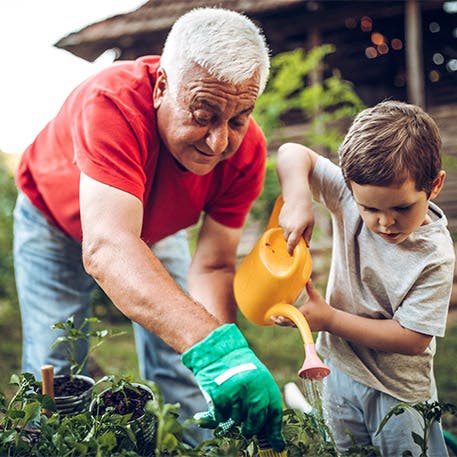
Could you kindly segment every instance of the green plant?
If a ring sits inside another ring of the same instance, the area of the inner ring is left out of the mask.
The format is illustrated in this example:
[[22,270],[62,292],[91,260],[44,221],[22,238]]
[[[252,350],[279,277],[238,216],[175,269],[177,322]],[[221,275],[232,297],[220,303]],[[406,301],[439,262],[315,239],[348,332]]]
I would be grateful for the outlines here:
[[[427,457],[427,454],[429,438],[432,425],[436,422],[440,422],[444,414],[449,413],[457,417],[457,408],[455,405],[438,401],[433,402],[422,402],[414,404],[405,403],[401,403],[392,408],[382,421],[377,432],[379,434],[385,426],[388,421],[395,415],[399,415],[403,413],[407,410],[412,410],[418,412],[418,420],[421,420],[422,435],[417,434],[416,432],[412,431],[412,436],[415,443],[420,447],[421,453],[418,457]],[[410,450],[403,453],[403,457],[417,455]]]
[[[74,316],[70,316],[66,321],[54,324],[51,329],[59,329],[65,331],[64,335],[57,337],[51,348],[52,349],[60,344],[64,344],[67,351],[67,360],[70,364],[70,377],[72,378],[81,373],[87,362],[90,355],[98,348],[102,345],[107,337],[122,335],[122,332],[112,329],[109,330],[105,329],[97,330],[99,329],[92,330],[89,324],[97,324],[101,322],[97,317],[86,318],[78,328],[75,324]],[[82,341],[86,342],[89,348],[84,358],[80,361],[77,360],[76,351],[76,345],[78,341]]]
[[[14,375],[11,382],[19,387],[8,404],[4,395],[0,393],[0,456],[16,457],[29,456],[43,457],[80,456],[96,457],[121,456],[132,457],[141,456],[134,449],[129,436],[128,418],[106,414],[101,419],[97,420],[88,412],[83,414],[61,418],[57,412],[49,418],[41,412],[43,408],[53,409],[53,401],[47,396],[36,393],[39,383],[35,381],[33,375],[25,373],[19,377]],[[30,429],[31,422],[36,428]]]
[[[140,457],[146,455],[161,457],[169,456],[204,457],[230,456],[235,457],[254,457],[259,455],[259,442],[256,437],[248,440],[240,434],[240,428],[234,424],[216,429],[213,439],[205,441],[193,448],[182,441],[183,432],[192,421],[183,424],[179,422],[179,406],[165,403],[157,387],[149,382],[145,383],[153,392],[153,400],[146,403],[145,414],[155,425],[155,441],[153,446],[143,450],[139,449],[138,442],[131,425],[131,414],[117,414],[112,408],[95,415],[89,412],[63,418],[56,412],[49,418],[41,412],[43,408],[52,409],[52,400],[47,396],[36,393],[37,383],[32,375],[27,373],[20,376],[12,376],[11,381],[17,388],[10,401],[0,392],[0,456],[17,457],[67,457],[74,456],[97,457]],[[288,409],[284,411],[283,430],[288,457],[365,457],[379,455],[379,451],[374,446],[361,446],[356,443],[346,452],[338,454],[321,418]],[[434,421],[439,421],[444,413],[456,414],[456,406],[436,402],[413,405],[399,405],[389,413],[383,421],[381,429],[393,414],[400,414],[407,408],[414,408],[424,419],[424,436],[414,436],[422,451],[421,457],[426,457],[427,431]],[[130,388],[132,382],[128,379],[115,379],[110,376],[99,380],[108,381],[114,390]],[[29,422],[34,422],[39,430],[26,429]]]
[[0,254],[0,300],[5,299],[12,304],[17,303],[16,291],[14,282],[12,245],[13,233],[13,211],[17,195],[17,191],[13,175],[8,165],[6,155],[0,152]]
[[256,220],[260,221],[263,227],[266,226],[269,216],[273,208],[274,203],[277,197],[281,192],[279,183],[276,172],[276,161],[275,157],[268,157],[266,163],[266,172],[264,185],[261,193],[251,208],[250,215]]
[[17,386],[17,389],[8,402],[4,394],[0,393],[0,455],[27,455],[30,444],[29,437],[31,432],[29,428],[30,424],[39,423],[42,409],[55,410],[55,406],[52,400],[49,396],[37,393],[37,389],[39,384],[31,373],[25,373],[20,376],[16,375],[12,375],[10,381],[11,385]]
[[344,121],[350,121],[365,106],[354,90],[351,83],[342,79],[338,70],[334,69],[331,75],[319,81],[312,81],[312,75],[319,71],[323,67],[325,57],[336,50],[333,45],[325,44],[312,49],[307,53],[301,48],[275,55],[271,60],[271,75],[265,91],[257,101],[254,116],[269,139],[275,129],[280,126],[285,115],[294,111],[299,113],[306,120],[310,122],[309,128],[304,132],[304,140],[307,145],[332,152],[336,151],[343,138]]
[[[263,130],[268,140],[282,123],[285,116],[292,112],[298,112],[310,125],[303,131],[303,142],[309,146],[332,153],[336,151],[343,138],[347,125],[364,106],[362,102],[354,90],[351,83],[342,79],[338,71],[334,70],[330,76],[320,81],[310,83],[312,74],[322,67],[325,57],[334,51],[333,45],[324,45],[314,48],[307,53],[302,48],[275,55],[271,60],[271,75],[265,90],[258,100],[253,115]],[[261,194],[251,209],[251,215],[265,226],[276,198],[281,191],[276,174],[275,157],[269,157],[267,161],[265,183]]]

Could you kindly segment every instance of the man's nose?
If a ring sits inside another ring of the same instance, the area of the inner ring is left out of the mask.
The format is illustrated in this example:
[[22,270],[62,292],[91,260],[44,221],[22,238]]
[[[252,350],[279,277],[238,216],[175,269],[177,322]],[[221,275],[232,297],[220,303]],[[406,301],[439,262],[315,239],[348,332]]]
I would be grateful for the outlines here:
[[211,127],[207,134],[206,141],[207,145],[211,148],[211,151],[215,154],[222,154],[227,148],[229,143],[228,132],[228,127],[226,123],[221,123],[216,126]]

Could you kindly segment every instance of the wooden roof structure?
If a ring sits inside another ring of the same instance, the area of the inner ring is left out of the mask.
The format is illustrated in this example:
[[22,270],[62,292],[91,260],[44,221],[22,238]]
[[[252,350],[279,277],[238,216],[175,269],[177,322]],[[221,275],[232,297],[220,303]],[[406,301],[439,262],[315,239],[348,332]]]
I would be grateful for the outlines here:
[[93,61],[105,51],[111,48],[116,48],[120,51],[119,58],[124,59],[135,57],[142,54],[160,54],[165,38],[173,23],[184,13],[194,8],[211,6],[220,7],[242,12],[254,19],[258,16],[265,17],[283,11],[290,15],[297,6],[302,6],[304,0],[173,0],[149,0],[137,9],[129,13],[114,16],[105,20],[97,22],[62,38],[55,45],[89,61]]
[[[445,5],[457,2],[442,0],[373,0],[367,1],[307,0],[148,0],[136,10],[97,22],[62,38],[55,45],[91,62],[108,50],[114,50],[118,59],[132,59],[144,54],[160,54],[167,34],[176,19],[194,7],[218,6],[243,12],[263,29],[273,54],[301,47],[309,48],[319,42],[334,43],[337,48],[336,54],[327,58],[329,65],[340,70],[344,78],[349,80],[357,86],[361,96],[370,104],[387,96],[406,98],[423,106],[437,104],[452,99],[457,103],[457,67],[457,37],[455,32],[457,15],[445,12]],[[372,42],[374,31],[392,42],[383,56],[375,53],[375,58],[368,58],[367,53],[377,47]],[[422,25],[421,36],[415,37],[408,33],[406,19],[415,15],[407,9],[415,5],[419,15],[415,20],[421,22],[416,28]],[[452,59],[454,71],[444,71],[437,59]],[[410,51],[415,50],[417,54],[412,56],[415,67],[408,70],[408,56],[406,51],[408,42]],[[416,96],[405,97],[406,89],[417,84]],[[417,80],[422,74],[426,75],[425,81]],[[364,29],[364,21],[370,21],[368,28]],[[432,27],[439,28],[438,34]],[[426,101],[421,98],[425,93]]]

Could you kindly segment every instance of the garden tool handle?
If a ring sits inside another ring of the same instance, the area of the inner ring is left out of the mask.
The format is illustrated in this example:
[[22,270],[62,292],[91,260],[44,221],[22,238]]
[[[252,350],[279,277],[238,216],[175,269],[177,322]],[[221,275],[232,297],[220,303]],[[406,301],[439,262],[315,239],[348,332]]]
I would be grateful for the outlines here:
[[281,316],[286,317],[293,321],[299,330],[305,345],[314,344],[314,341],[312,333],[308,323],[306,319],[303,315],[295,306],[289,304],[281,303],[275,305],[268,309],[265,317],[267,321],[273,316]]
[[54,399],[54,366],[52,365],[44,365],[41,367],[42,385],[42,390],[43,394],[46,394],[53,399]]
[[[44,365],[41,367],[42,387],[42,393],[47,395],[54,400],[54,365]],[[46,409],[43,409],[43,413],[48,416],[52,416],[52,412]]]

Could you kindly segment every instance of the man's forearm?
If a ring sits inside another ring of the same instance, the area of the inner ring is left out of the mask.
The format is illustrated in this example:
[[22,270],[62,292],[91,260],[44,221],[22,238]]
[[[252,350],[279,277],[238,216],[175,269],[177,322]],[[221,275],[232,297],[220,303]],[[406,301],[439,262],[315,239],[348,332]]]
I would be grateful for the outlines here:
[[129,234],[118,234],[117,238],[108,238],[92,247],[86,246],[85,264],[88,273],[92,275],[118,308],[129,318],[159,336],[177,351],[182,353],[204,338],[222,324],[202,306],[184,293],[144,242]]
[[214,269],[199,273],[189,273],[189,290],[191,297],[200,303],[222,323],[236,322],[236,316],[237,308],[233,292],[233,288],[234,268],[226,268]]

